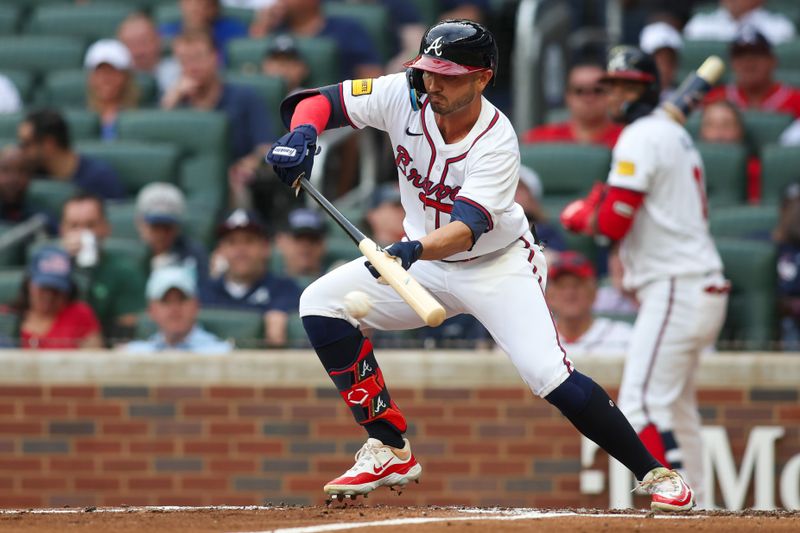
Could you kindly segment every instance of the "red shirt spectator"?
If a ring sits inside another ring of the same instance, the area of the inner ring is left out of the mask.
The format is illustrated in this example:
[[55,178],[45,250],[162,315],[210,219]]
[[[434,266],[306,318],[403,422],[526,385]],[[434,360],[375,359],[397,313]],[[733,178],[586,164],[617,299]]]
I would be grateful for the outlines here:
[[576,134],[576,126],[570,121],[561,123],[548,124],[537,127],[530,130],[525,134],[523,141],[527,143],[540,142],[570,142],[574,143],[585,142],[589,142],[595,144],[604,144],[611,148],[613,148],[623,128],[622,124],[610,123],[588,141],[581,141]]
[[707,103],[725,100],[732,102],[741,109],[751,109],[790,114],[796,117],[800,117],[800,90],[776,81],[761,97],[758,101],[751,100],[742,89],[733,84],[718,87],[710,91],[706,99]]
[[99,333],[100,325],[90,307],[82,302],[76,301],[66,305],[55,317],[51,327],[44,335],[34,334],[24,329],[21,330],[21,347],[25,349],[77,349],[82,347],[82,341],[88,337]]

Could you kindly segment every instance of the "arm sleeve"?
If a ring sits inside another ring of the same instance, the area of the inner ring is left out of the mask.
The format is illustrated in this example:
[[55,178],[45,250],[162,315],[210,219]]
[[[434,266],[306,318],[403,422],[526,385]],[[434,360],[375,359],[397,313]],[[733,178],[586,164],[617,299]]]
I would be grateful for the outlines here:
[[459,221],[467,225],[472,232],[472,242],[474,246],[480,236],[488,230],[490,220],[487,213],[470,201],[465,199],[457,199],[454,203],[451,215],[451,222],[455,221]]
[[649,144],[649,139],[641,135],[641,128],[635,129],[628,127],[623,132],[612,153],[612,165],[607,181],[610,186],[646,193],[650,189],[652,179],[657,169],[656,153]]
[[472,162],[468,161],[464,185],[455,198],[455,202],[461,201],[469,204],[483,213],[488,221],[486,231],[491,231],[498,216],[513,205],[519,171],[519,156],[518,152],[498,150],[484,154]]

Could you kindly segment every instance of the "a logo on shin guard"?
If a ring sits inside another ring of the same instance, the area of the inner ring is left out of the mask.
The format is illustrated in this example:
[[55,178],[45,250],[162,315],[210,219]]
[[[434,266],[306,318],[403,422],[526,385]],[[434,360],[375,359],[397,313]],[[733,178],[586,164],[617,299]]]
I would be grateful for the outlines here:
[[353,405],[363,405],[365,401],[369,399],[369,394],[367,390],[363,388],[358,388],[351,391],[347,394],[347,400],[348,404]]
[[376,401],[374,409],[374,413],[377,414],[381,412],[387,408],[388,406],[383,400],[382,396],[378,396],[376,400]]
[[367,375],[367,372],[371,372],[373,370],[366,360],[365,362],[364,360],[360,374],[361,379]]

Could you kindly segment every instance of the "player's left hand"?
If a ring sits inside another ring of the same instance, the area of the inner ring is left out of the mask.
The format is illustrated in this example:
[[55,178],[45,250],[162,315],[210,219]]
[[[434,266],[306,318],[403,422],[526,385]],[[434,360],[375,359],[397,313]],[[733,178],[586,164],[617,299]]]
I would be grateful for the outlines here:
[[603,183],[596,183],[586,198],[574,201],[567,205],[562,211],[560,215],[560,219],[562,224],[566,229],[575,233],[588,234],[592,234],[593,217],[607,190],[607,185]]
[[302,177],[310,178],[313,162],[316,152],[317,133],[315,128],[307,123],[296,127],[290,132],[279,138],[271,147],[266,157],[266,162],[272,165],[277,175],[287,186],[295,188],[299,185],[297,181]]
[[[391,257],[399,259],[401,265],[405,270],[409,269],[411,265],[419,259],[423,251],[423,246],[417,239],[413,241],[401,241],[392,244],[384,250],[384,253]],[[376,279],[380,279],[381,275],[369,261],[365,261],[365,266]]]

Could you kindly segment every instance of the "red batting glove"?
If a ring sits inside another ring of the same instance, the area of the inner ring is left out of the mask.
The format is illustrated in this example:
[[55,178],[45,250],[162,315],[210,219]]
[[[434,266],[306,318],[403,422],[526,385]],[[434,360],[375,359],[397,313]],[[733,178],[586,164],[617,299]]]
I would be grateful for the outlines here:
[[562,224],[566,229],[575,233],[592,234],[592,219],[607,190],[607,185],[604,183],[596,183],[586,198],[574,201],[567,205],[561,213],[560,218]]

